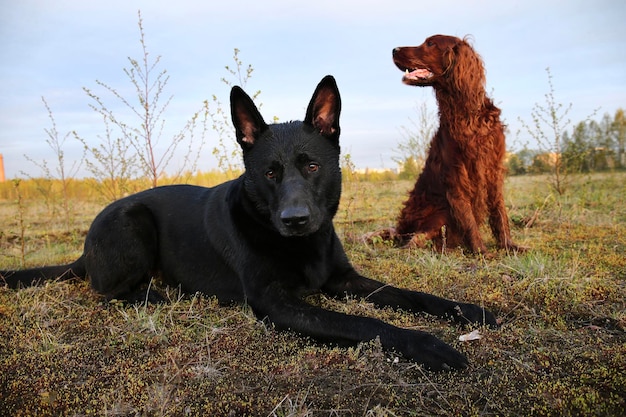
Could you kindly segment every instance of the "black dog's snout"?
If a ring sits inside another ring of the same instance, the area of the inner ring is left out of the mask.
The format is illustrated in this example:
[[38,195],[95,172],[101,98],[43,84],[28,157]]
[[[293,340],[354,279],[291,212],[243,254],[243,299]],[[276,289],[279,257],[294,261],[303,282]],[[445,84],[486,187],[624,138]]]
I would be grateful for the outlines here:
[[288,227],[292,228],[305,226],[309,222],[310,218],[310,212],[308,208],[304,207],[291,207],[283,210],[280,214],[280,218],[283,223]]

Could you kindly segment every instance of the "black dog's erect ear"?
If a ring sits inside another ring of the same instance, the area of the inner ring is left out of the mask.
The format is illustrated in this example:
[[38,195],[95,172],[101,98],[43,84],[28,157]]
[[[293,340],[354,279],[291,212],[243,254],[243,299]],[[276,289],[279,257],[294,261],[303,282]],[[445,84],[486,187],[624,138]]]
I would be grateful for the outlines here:
[[241,147],[251,147],[259,137],[268,127],[251,98],[238,86],[234,86],[231,91],[230,99],[231,105],[231,118],[236,131],[236,138]]
[[334,77],[328,75],[322,79],[318,85],[308,106],[304,122],[314,127],[321,135],[331,138],[338,139],[340,131],[339,121],[339,117],[341,109],[341,101],[339,92]]

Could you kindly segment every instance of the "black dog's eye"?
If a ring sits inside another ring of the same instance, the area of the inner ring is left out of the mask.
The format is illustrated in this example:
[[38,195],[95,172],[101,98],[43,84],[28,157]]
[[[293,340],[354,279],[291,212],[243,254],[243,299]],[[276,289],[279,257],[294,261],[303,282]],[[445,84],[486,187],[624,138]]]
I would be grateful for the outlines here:
[[314,173],[318,171],[320,167],[319,164],[313,162],[308,164],[307,169],[309,173]]
[[277,179],[276,178],[276,172],[273,170],[269,170],[265,172],[265,177],[271,180]]

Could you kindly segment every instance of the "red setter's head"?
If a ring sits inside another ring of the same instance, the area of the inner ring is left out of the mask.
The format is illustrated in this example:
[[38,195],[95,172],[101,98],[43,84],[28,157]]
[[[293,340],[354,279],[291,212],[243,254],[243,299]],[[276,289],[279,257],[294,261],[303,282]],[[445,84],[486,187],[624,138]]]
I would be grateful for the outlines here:
[[466,95],[484,91],[485,79],[484,67],[480,56],[475,52],[466,39],[460,39],[456,37],[443,35],[435,35],[426,39],[422,45],[413,47],[398,47],[393,50],[393,60],[397,67],[406,73],[403,78],[404,84],[419,86],[432,86],[436,89],[441,89],[452,95]]

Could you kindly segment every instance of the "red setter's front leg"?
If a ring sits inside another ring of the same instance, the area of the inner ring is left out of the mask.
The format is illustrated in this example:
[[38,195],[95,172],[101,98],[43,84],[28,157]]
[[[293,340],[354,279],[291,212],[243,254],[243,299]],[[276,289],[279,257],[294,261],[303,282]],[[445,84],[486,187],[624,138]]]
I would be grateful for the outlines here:
[[473,197],[471,192],[477,185],[470,180],[466,167],[456,161],[451,161],[448,164],[454,167],[449,170],[445,179],[446,198],[449,205],[451,214],[455,222],[455,227],[451,229],[456,231],[461,236],[456,236],[457,240],[462,241],[467,245],[472,252],[477,253],[487,254],[488,252],[480,234],[479,225],[474,213],[473,206]]
[[450,188],[447,193],[447,198],[451,208],[452,215],[456,221],[458,228],[463,234],[460,238],[465,241],[468,247],[475,253],[487,254],[488,251],[481,237],[479,227],[473,212],[471,202],[468,196],[464,195],[460,189],[456,188]]

